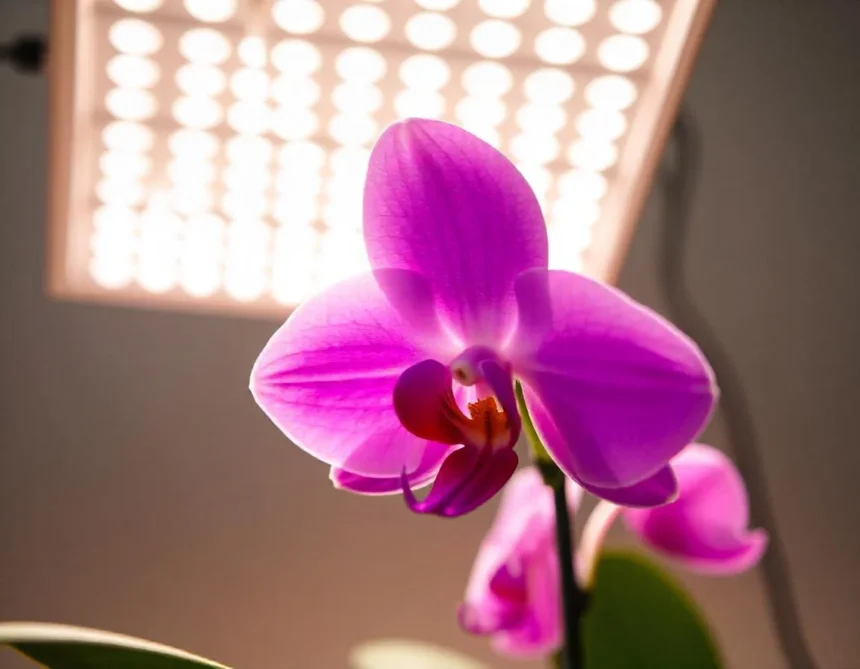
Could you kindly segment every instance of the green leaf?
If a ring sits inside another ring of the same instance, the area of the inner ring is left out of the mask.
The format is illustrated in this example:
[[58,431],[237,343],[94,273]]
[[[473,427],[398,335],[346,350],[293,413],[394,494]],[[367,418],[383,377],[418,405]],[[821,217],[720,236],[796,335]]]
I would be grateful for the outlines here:
[[15,649],[48,669],[228,669],[223,665],[174,648],[132,637],[98,630],[56,624],[34,623],[0,623],[0,646],[6,645]]
[[609,552],[603,554],[598,564],[593,588],[590,594],[589,609],[583,622],[583,639],[586,657],[586,669],[640,669],[647,667],[666,669],[719,669],[722,665],[718,650],[710,635],[704,618],[684,590],[657,566],[639,555]]

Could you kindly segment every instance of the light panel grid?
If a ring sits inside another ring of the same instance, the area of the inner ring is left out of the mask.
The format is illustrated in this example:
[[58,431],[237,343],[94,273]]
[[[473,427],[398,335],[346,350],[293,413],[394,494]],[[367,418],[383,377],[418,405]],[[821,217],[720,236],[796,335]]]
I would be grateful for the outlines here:
[[[323,3],[306,0],[54,0],[53,110],[64,99],[73,110],[69,122],[53,118],[51,285],[56,292],[76,297],[280,314],[328,285],[369,269],[361,237],[361,195],[370,147],[383,128],[398,119],[415,116],[456,122],[506,152],[533,186],[548,223],[551,267],[582,271],[609,281],[617,268],[666,130],[707,15],[707,3],[677,3],[648,0],[387,0]],[[58,49],[70,52],[73,71],[60,81]]]

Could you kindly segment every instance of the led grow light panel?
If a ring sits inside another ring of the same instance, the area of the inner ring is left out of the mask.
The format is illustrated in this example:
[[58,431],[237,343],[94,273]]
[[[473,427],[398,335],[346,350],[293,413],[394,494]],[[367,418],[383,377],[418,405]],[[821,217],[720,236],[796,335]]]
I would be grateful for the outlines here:
[[458,123],[506,153],[531,183],[546,213],[553,267],[585,271],[605,280],[615,271],[641,199],[657,137],[673,112],[679,80],[704,10],[697,5],[647,0],[392,0],[365,2],[296,0],[54,0],[52,223],[51,284],[59,293],[115,300],[282,313],[327,285],[369,269],[361,238],[361,195],[370,147],[387,124],[413,115]]

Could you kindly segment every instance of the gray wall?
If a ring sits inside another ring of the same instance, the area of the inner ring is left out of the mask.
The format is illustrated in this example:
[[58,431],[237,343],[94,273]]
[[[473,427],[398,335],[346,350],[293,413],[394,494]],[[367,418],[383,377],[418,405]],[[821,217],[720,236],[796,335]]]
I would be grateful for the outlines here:
[[[387,635],[423,638],[491,659],[484,643],[461,635],[453,616],[476,546],[492,515],[489,508],[456,522],[415,519],[395,500],[360,500],[329,489],[325,468],[287,443],[254,406],[245,389],[249,368],[274,323],[49,302],[42,289],[46,109],[44,82],[16,76],[3,67],[0,80],[0,618],[49,620],[103,627],[183,646],[240,668],[341,667],[348,647],[364,639]],[[735,358],[747,386],[809,641],[822,669],[860,668],[860,603],[857,478],[860,474],[860,301],[857,274],[860,263],[860,88],[860,3],[844,0],[722,0],[688,95],[705,134],[705,173],[695,211],[689,280],[700,305]],[[685,577],[711,617],[733,667],[785,668],[772,631],[758,573],[727,581]],[[650,204],[622,278],[623,287],[642,300],[661,308],[653,267],[659,207]],[[44,29],[47,19],[46,0],[0,0],[0,40],[22,29]],[[711,431],[714,442],[726,446],[719,420]],[[4,653],[0,668],[24,666]]]

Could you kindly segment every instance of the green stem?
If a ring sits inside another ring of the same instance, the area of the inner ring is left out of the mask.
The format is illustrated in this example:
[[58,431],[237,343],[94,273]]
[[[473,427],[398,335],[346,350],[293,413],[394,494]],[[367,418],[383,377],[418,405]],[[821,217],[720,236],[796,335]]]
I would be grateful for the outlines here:
[[584,665],[581,631],[581,620],[586,608],[586,596],[576,583],[574,571],[574,544],[569,509],[566,497],[566,477],[550,457],[537,432],[528,411],[521,385],[517,382],[515,389],[519,412],[523,423],[523,430],[530,445],[537,465],[547,486],[553,488],[556,524],[556,538],[560,563],[564,642],[562,652],[553,657],[553,665],[559,669],[583,669]]

